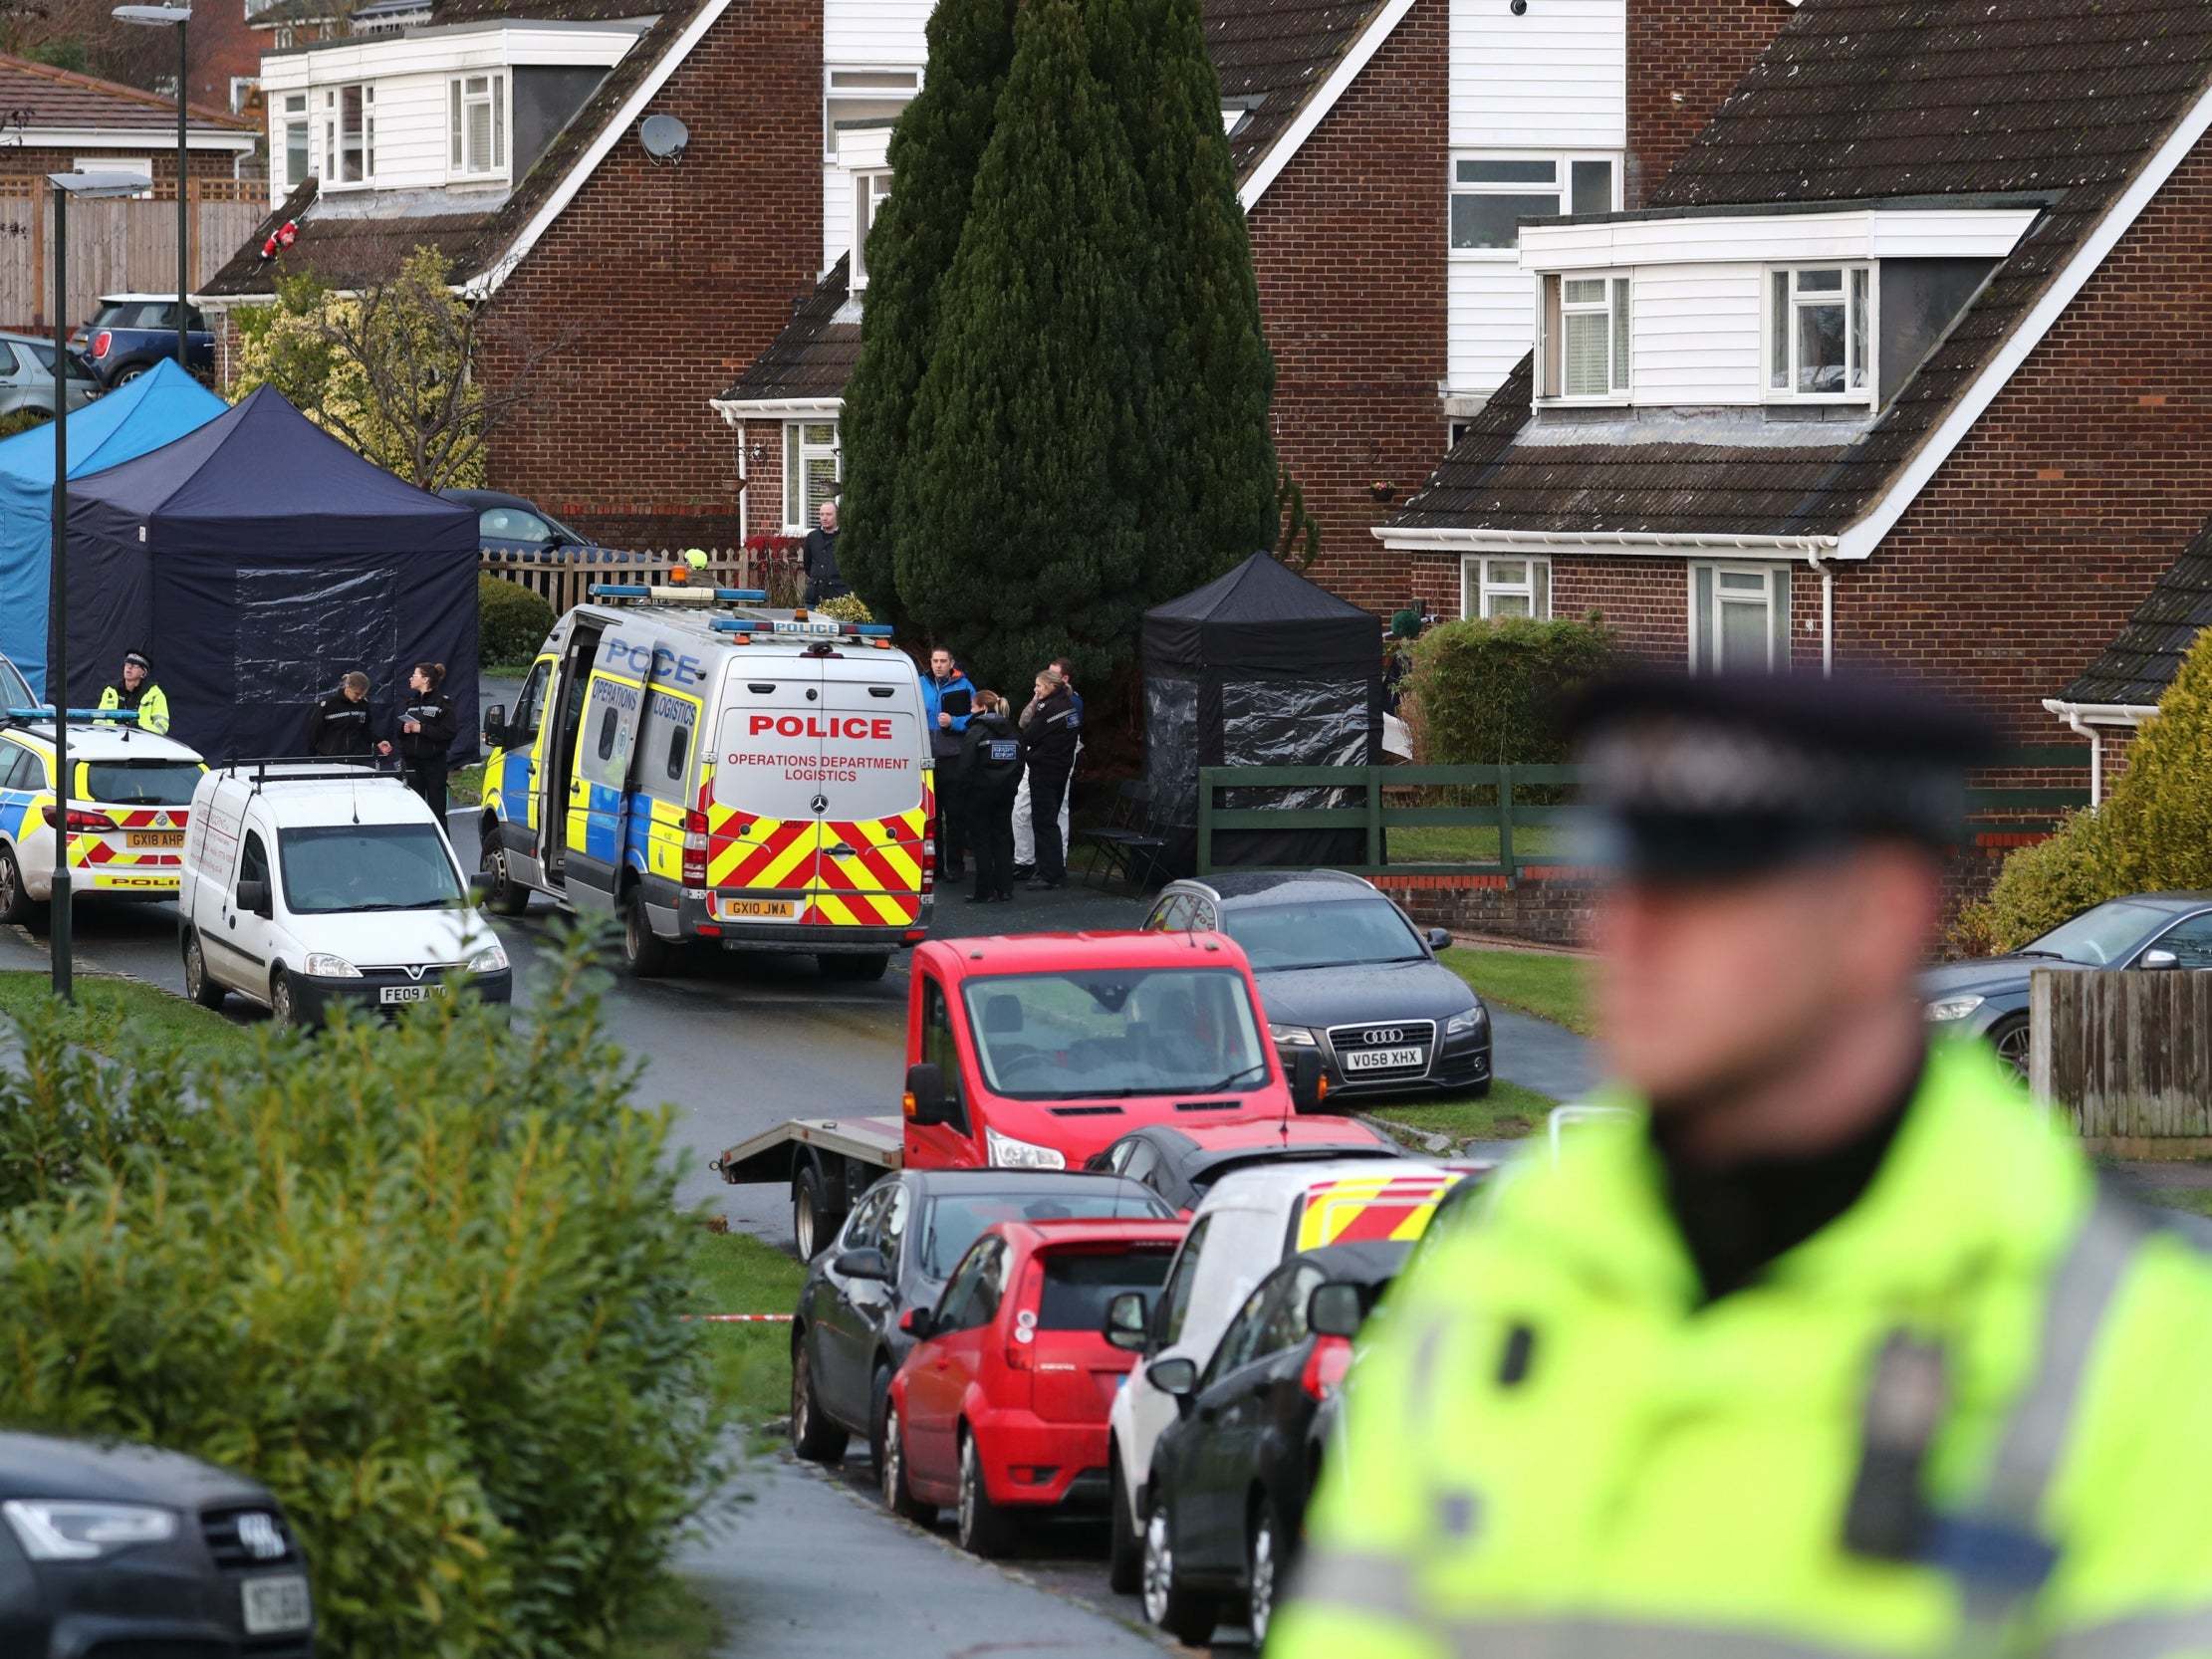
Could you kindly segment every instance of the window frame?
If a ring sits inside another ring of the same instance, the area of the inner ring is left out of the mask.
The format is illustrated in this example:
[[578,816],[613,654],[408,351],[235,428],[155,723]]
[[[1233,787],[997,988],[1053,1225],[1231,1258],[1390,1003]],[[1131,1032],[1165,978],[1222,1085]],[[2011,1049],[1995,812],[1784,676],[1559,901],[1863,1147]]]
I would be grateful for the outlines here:
[[[324,190],[369,189],[375,185],[375,84],[370,81],[352,81],[323,87],[322,111],[323,146],[320,186]],[[351,133],[346,125],[346,94],[360,93],[361,127]],[[362,156],[360,176],[345,177],[345,157],[357,142]]]
[[[1791,567],[1784,563],[1757,564],[1733,561],[1693,561],[1687,567],[1688,669],[1693,675],[1732,670],[1784,672],[1791,670],[1792,644],[1790,609],[1794,597],[1790,577]],[[1731,602],[1750,608],[1740,586],[1732,598],[1723,577],[1761,576],[1761,602],[1767,613],[1767,658],[1764,664],[1727,664],[1721,647],[1726,635],[1723,616]],[[1712,588],[1704,605],[1710,613],[1700,621],[1699,574],[1710,573]],[[1710,652],[1701,649],[1701,626],[1709,629]]]
[[[511,124],[511,82],[503,68],[453,74],[448,77],[448,153],[447,179],[452,182],[496,181],[508,177],[510,162],[507,139]],[[489,164],[479,167],[469,165],[469,112],[478,106],[490,112]],[[467,89],[472,83],[481,85],[481,91],[472,93]]]
[[[842,434],[840,421],[834,418],[826,421],[802,419],[784,421],[784,472],[782,492],[785,534],[803,536],[814,527],[814,513],[819,503],[809,500],[806,484],[807,462],[827,457],[832,461],[834,489],[829,499],[835,499],[842,490]],[[809,428],[825,428],[832,434],[828,446],[808,441],[805,434]]]
[[[1627,404],[1633,396],[1633,272],[1624,268],[1543,273],[1539,278],[1535,330],[1537,401],[1546,406],[1617,406]],[[1567,371],[1565,345],[1569,317],[1603,316],[1606,327],[1607,391],[1600,393],[1571,393],[1563,389]],[[1605,298],[1599,302],[1567,300],[1567,284],[1594,281],[1605,284]],[[1558,362],[1554,363],[1553,316],[1557,313]],[[1551,384],[1556,373],[1560,385]]]
[[[1575,164],[1603,162],[1609,169],[1608,212],[1620,211],[1624,201],[1624,157],[1620,151],[1486,149],[1452,150],[1446,162],[1447,211],[1446,216],[1447,256],[1452,259],[1480,263],[1509,263],[1519,259],[1518,233],[1512,245],[1461,247],[1454,240],[1451,225],[1453,199],[1459,196],[1530,196],[1550,193],[1555,203],[1552,213],[1528,216],[1543,217],[1571,216],[1573,209]],[[1462,182],[1459,175],[1462,163],[1549,163],[1554,167],[1550,190],[1536,181]]]
[[[280,94],[270,104],[273,123],[273,166],[280,165],[284,168],[284,190],[287,194],[316,174],[315,131],[316,124],[309,93],[304,90]],[[291,134],[296,125],[300,134],[299,153],[301,170],[296,176],[291,173]],[[283,156],[281,163],[274,159],[277,154]]]
[[[1762,336],[1762,397],[1770,404],[1879,406],[1880,338],[1878,261],[1834,260],[1770,264],[1762,267],[1759,302]],[[1835,392],[1802,392],[1797,389],[1798,365],[1796,360],[1798,311],[1839,303],[1843,311],[1845,357],[1844,389]],[[1799,279],[1808,272],[1840,271],[1843,280],[1840,291],[1800,291]],[[1787,276],[1789,324],[1784,338],[1777,340],[1775,278]],[[1854,290],[1862,278],[1865,288],[1863,329],[1854,328]],[[1778,388],[1774,382],[1778,349],[1783,355],[1784,384]],[[1864,386],[1850,386],[1852,368],[1864,368]]]
[[[1460,614],[1462,619],[1491,619],[1500,614],[1493,606],[1494,599],[1525,595],[1531,601],[1527,619],[1544,621],[1552,619],[1551,559],[1517,554],[1471,554],[1462,556],[1460,572]],[[1518,583],[1491,576],[1491,565],[1523,565],[1524,578]]]
[[849,267],[849,292],[857,295],[864,292],[867,285],[867,270],[864,253],[866,240],[882,204],[891,197],[891,175],[889,167],[851,170],[849,175],[852,192],[852,232]]
[[[926,66],[911,64],[865,63],[825,64],[823,78],[823,161],[826,166],[838,166],[836,127],[841,119],[870,119],[866,114],[839,113],[837,105],[910,105],[926,81]],[[874,81],[876,85],[855,84],[853,77]]]

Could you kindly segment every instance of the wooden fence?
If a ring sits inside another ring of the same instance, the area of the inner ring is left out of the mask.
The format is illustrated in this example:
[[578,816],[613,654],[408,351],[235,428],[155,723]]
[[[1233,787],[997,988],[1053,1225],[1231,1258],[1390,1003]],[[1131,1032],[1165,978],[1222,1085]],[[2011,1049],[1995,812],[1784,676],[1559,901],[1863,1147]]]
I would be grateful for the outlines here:
[[[100,295],[123,292],[164,293],[173,290],[176,277],[175,196],[164,180],[150,197],[75,202],[70,209],[69,291],[62,315],[72,326],[90,321]],[[0,326],[43,333],[52,329],[52,193],[40,178],[0,177]],[[193,287],[205,284],[231,257],[267,213],[267,184],[252,181],[188,179],[187,211]]]
[[2096,1152],[2125,1157],[2194,1158],[2212,1154],[2212,974],[2177,970],[2089,972],[2040,969],[2031,978],[2031,1083],[2037,1095],[2071,1112],[2083,1137]]
[[[602,549],[579,549],[559,555],[514,554],[488,548],[481,551],[480,572],[522,585],[547,599],[557,616],[590,599],[590,587],[604,583],[632,584],[666,581],[669,573],[684,561],[678,551],[629,552]],[[769,604],[789,606],[799,601],[802,581],[795,563],[746,549],[709,550],[706,570],[691,575],[687,580],[700,586],[766,591]]]

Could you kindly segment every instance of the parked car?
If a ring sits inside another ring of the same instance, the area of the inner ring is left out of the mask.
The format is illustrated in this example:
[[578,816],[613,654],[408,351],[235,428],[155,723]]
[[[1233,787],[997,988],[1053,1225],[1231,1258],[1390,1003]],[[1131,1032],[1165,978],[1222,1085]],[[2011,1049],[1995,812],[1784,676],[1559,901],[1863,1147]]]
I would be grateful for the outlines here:
[[[52,416],[54,347],[52,341],[19,334],[0,334],[0,416],[28,414],[38,419]],[[73,353],[68,357],[64,384],[65,412],[73,412],[95,398],[102,389],[91,368]]]
[[1306,1508],[1324,1457],[1316,1413],[1337,1394],[1352,1359],[1352,1338],[1414,1248],[1409,1241],[1379,1241],[1327,1246],[1292,1257],[1261,1283],[1241,1306],[1205,1366],[1183,1356],[1148,1366],[1146,1384],[1174,1399],[1177,1415],[1160,1436],[1146,1488],[1152,1500],[1143,1542],[1142,1593],[1146,1617],[1184,1642],[1203,1645],[1217,1623],[1243,1609],[1254,1648],[1264,1644],[1278,1587],[1294,1564]]
[[1213,1125],[1153,1125],[1130,1132],[1089,1161],[1087,1169],[1123,1175],[1148,1187],[1181,1214],[1194,1210],[1214,1183],[1235,1170],[1266,1164],[1365,1157],[1403,1157],[1403,1148],[1384,1134],[1351,1118],[1322,1115]]
[[[176,294],[125,293],[102,296],[93,321],[70,336],[70,347],[87,357],[102,386],[111,388],[133,379],[162,360],[176,357]],[[214,338],[198,306],[187,306],[187,369],[210,376],[214,367]]]
[[910,1308],[934,1306],[958,1263],[985,1229],[1000,1222],[1118,1217],[1167,1220],[1174,1212],[1155,1192],[1118,1177],[1059,1171],[951,1171],[907,1168],[877,1181],[853,1210],[831,1248],[813,1259],[799,1295],[792,1331],[792,1439],[800,1457],[832,1464],[844,1457],[851,1435],[864,1436],[878,1472],[881,1468],[883,1415],[892,1377],[915,1342],[898,1320]]
[[589,558],[603,554],[626,561],[632,555],[607,548],[556,519],[526,499],[504,492],[471,488],[448,488],[438,492],[444,499],[477,509],[480,547],[500,553],[549,557]]
[[1107,1316],[1120,1343],[1134,1345],[1138,1359],[1109,1413],[1110,1582],[1123,1593],[1139,1588],[1141,1545],[1152,1506],[1148,1484],[1158,1439],[1177,1414],[1172,1398],[1146,1383],[1149,1367],[1181,1357],[1203,1366],[1211,1360],[1219,1338],[1259,1283],[1289,1255],[1336,1243],[1418,1238],[1447,1192],[1470,1173],[1462,1169],[1412,1160],[1355,1159],[1251,1167],[1219,1180],[1198,1207],[1164,1288],[1157,1297],[1129,1295],[1110,1303]]
[[1491,1083],[1492,1032],[1487,1008],[1461,978],[1435,960],[1435,951],[1450,946],[1450,935],[1440,928],[1421,932],[1369,881],[1341,871],[1251,871],[1174,881],[1163,889],[1143,925],[1157,931],[1223,931],[1245,949],[1258,980],[1271,1036],[1286,1060],[1300,1050],[1319,1052],[1332,1095],[1449,1091],[1484,1094]]
[[2212,967],[2212,892],[2161,892],[2115,898],[2085,911],[2013,952],[2001,956],[1950,963],[1925,970],[1919,982],[1928,1022],[1938,1032],[1983,1038],[2023,1076],[2029,1060],[2029,996],[2031,975],[2036,968],[2082,969],[2201,970]]
[[0,1435],[0,1653],[34,1659],[165,1654],[218,1656],[251,1653],[255,1659],[313,1659],[314,1613],[307,1563],[281,1507],[265,1487],[192,1458],[140,1445],[87,1442],[17,1432]]
[[1102,1334],[1106,1309],[1119,1295],[1153,1291],[1164,1281],[1184,1224],[1148,1219],[1008,1222],[993,1226],[970,1248],[934,1308],[911,1308],[899,1320],[917,1342],[892,1380],[886,1412],[881,1482],[884,1500],[896,1514],[926,1520],[937,1506],[956,1506],[960,1545],[981,1556],[1002,1555],[1013,1543],[1017,1516],[1101,1506],[1108,1498],[1106,1413],[1133,1360]]
[[[108,899],[160,900],[177,896],[191,801],[204,771],[199,755],[181,742],[125,724],[73,725],[68,744],[72,776],[66,828],[58,808],[55,729],[52,719],[12,718],[0,723],[0,922],[26,922],[52,900],[57,832],[66,833],[72,893]],[[0,690],[25,700],[8,705],[20,712],[31,707],[28,689],[10,663],[0,678]]]

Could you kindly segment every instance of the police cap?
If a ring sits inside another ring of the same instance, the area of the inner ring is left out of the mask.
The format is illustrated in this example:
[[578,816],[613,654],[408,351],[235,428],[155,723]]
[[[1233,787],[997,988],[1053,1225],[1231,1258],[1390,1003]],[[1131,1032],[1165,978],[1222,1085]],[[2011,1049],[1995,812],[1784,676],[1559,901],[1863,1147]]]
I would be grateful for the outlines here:
[[1965,773],[1990,755],[1994,736],[1983,719],[1925,690],[1873,676],[1721,673],[1696,676],[1647,671],[1612,677],[1589,688],[1570,712],[1569,728],[1585,768],[1584,801],[1597,813],[1605,859],[1630,875],[1653,880],[1704,881],[1763,871],[1865,839],[1903,839],[1938,848],[1957,839],[1963,827]]

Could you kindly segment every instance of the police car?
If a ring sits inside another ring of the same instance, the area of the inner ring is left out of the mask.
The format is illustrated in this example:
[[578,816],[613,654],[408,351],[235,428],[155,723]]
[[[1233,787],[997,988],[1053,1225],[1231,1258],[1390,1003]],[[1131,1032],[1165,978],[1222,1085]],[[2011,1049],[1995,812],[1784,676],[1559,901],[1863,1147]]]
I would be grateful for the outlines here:
[[[180,742],[114,721],[79,721],[72,715],[68,752],[73,776],[68,807],[67,853],[73,894],[135,899],[172,899],[178,891],[182,851],[192,795],[205,769],[198,754]],[[0,717],[0,921],[19,922],[51,899],[59,819],[53,721],[17,704]]]

